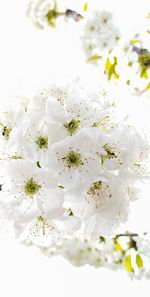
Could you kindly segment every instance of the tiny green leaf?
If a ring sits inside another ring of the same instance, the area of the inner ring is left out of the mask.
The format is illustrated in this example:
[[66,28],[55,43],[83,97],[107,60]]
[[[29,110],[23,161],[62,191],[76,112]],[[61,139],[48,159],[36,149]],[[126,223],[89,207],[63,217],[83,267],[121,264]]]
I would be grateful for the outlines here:
[[145,90],[146,91],[150,89],[150,82],[149,82],[146,87]]
[[131,257],[131,255],[127,255],[125,259],[124,265],[126,270],[129,272],[134,272],[134,270],[132,266]]
[[114,242],[116,251],[121,252],[123,251],[123,249],[121,245],[118,240],[119,239],[115,239]]
[[136,263],[138,267],[138,268],[142,268],[143,266],[143,261],[140,255],[138,253],[136,256]]
[[119,76],[116,71],[116,67],[118,63],[117,58],[118,57],[114,57],[114,60],[112,64],[110,60],[109,58],[110,57],[108,57],[105,64],[105,74],[107,74],[108,78],[108,80],[111,80],[112,77],[114,77],[114,79],[119,79]]
[[84,5],[83,10],[85,13],[88,9],[88,5],[87,1]]
[[148,72],[146,68],[143,68],[140,73],[140,77],[143,78],[148,79]]
[[137,44],[138,42],[139,44],[139,40],[135,39],[131,39],[133,40],[130,40],[130,44],[133,45]]
[[101,60],[102,58],[102,56],[100,55],[94,55],[90,57],[87,59],[87,62],[93,62],[91,61]]

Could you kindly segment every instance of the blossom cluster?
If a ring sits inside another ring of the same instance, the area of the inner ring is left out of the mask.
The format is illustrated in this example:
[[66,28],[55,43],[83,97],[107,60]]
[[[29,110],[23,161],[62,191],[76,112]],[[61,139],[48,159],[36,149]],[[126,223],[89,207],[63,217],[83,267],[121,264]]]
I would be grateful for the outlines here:
[[122,34],[121,29],[110,12],[105,10],[100,10],[91,8],[89,9],[86,2],[84,8],[79,13],[72,9],[67,8],[58,1],[48,0],[33,1],[31,0],[28,6],[28,15],[35,25],[40,28],[51,27],[55,27],[59,20],[66,20],[71,17],[76,21],[80,21],[81,26],[78,26],[78,34],[80,42],[80,45],[86,57],[86,61],[92,63],[99,65],[103,74],[110,80],[118,80],[118,79],[131,89],[133,93],[140,95],[150,89],[150,84],[149,80],[150,74],[150,55],[148,39],[149,41],[149,30],[147,30],[135,33],[133,28],[132,34]]
[[120,224],[127,220],[131,202],[140,196],[140,181],[148,177],[149,173],[148,163],[149,153],[149,145],[146,137],[125,117],[120,118],[117,102],[106,90],[99,86],[93,90],[84,85],[78,78],[66,83],[51,84],[47,89],[40,92],[31,99],[22,101],[1,114],[0,121],[1,132],[0,137],[0,149],[1,177],[0,182],[2,189],[0,198],[2,207],[6,212],[9,219],[13,221],[18,235],[23,239],[27,238],[36,244],[46,245],[60,240],[78,232],[84,238],[94,240],[102,236],[109,236],[115,233]]
[[[150,69],[150,52],[147,46],[143,41],[143,35],[137,34],[127,38],[121,34],[121,30],[116,23],[112,13],[104,10],[89,10],[86,2],[80,11],[76,11],[73,7],[65,5],[65,1],[45,0],[29,0],[27,15],[39,29],[53,28],[70,18],[79,23],[79,48],[83,51],[86,58],[86,62],[98,65],[101,74],[97,79],[100,83],[91,87],[89,81],[86,85],[79,78],[51,83],[48,87],[40,91],[31,98],[23,98],[13,104],[4,112],[0,112],[0,215],[10,222],[10,226],[14,228],[16,236],[24,243],[37,245],[46,255],[62,255],[75,265],[80,266],[87,264],[97,267],[104,267],[112,270],[125,269],[131,278],[150,277],[150,242],[147,238],[139,236],[135,233],[129,233],[119,234],[119,228],[129,217],[131,206],[137,198],[141,198],[144,182],[150,178],[150,154],[149,135],[137,125],[129,114],[127,109],[123,112],[123,101],[126,105],[128,94],[142,95],[150,89],[149,75]],[[117,84],[117,91],[113,91]]]
[[121,29],[116,24],[111,13],[107,11],[94,10],[89,14],[87,14],[84,20],[81,33],[80,31],[82,47],[86,57],[87,61],[92,63],[97,64],[101,67],[103,74],[107,76],[108,80],[115,80],[115,82],[118,80],[129,86],[133,93],[140,95],[144,93],[150,89],[149,76],[150,78],[150,55],[148,39],[149,39],[149,31],[144,31],[136,33],[135,34],[134,29],[132,35],[122,34]]
[[72,19],[76,22],[80,21],[82,19],[82,15],[74,10],[66,7],[64,2],[63,4],[62,1],[48,0],[29,0],[27,10],[27,15],[32,21],[36,27],[40,29],[44,29],[48,27],[55,28],[58,23],[62,21],[66,21],[71,18]]
[[101,59],[103,54],[106,53],[108,54],[111,50],[118,46],[119,41],[121,36],[119,28],[116,25],[113,19],[113,14],[107,11],[103,11],[95,10],[89,15],[85,18],[81,35],[81,40],[83,49],[88,60],[94,60]]
[[144,93],[150,89],[149,79],[150,75],[150,54],[148,41],[148,37],[149,31],[139,32],[135,34],[133,29],[132,35],[128,36],[122,34],[121,29],[116,24],[111,13],[107,11],[94,10],[89,14],[87,14],[84,20],[81,32],[80,32],[82,47],[86,57],[87,61],[92,63],[97,64],[101,67],[103,74],[107,76],[108,80],[119,80],[131,88],[132,92],[140,95]]
[[78,237],[73,237],[69,239],[65,239],[60,244],[49,247],[41,247],[40,250],[47,256],[53,256],[60,255],[70,261],[73,265],[78,266],[83,266],[87,264],[96,268],[106,268],[113,271],[117,271],[119,270],[126,271],[128,275],[131,279],[139,279],[143,278],[150,279],[150,243],[148,239],[144,235],[141,237],[136,234],[123,233],[125,234],[119,234],[111,238],[106,238],[101,236],[98,240],[92,242],[87,240],[84,240]]

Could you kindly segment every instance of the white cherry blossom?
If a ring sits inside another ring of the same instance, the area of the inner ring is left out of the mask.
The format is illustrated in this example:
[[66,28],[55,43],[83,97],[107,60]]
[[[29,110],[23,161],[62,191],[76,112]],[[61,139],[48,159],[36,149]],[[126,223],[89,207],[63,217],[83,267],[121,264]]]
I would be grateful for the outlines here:
[[54,218],[61,215],[63,211],[64,194],[63,189],[57,188],[57,182],[47,170],[43,170],[39,168],[36,164],[31,161],[27,160],[17,159],[19,160],[12,160],[9,164],[5,166],[5,170],[9,172],[9,177],[7,181],[2,185],[4,199],[2,199],[3,206],[7,208],[9,215],[10,216],[17,221],[23,222],[27,222],[31,220],[36,216],[43,216],[51,218]]

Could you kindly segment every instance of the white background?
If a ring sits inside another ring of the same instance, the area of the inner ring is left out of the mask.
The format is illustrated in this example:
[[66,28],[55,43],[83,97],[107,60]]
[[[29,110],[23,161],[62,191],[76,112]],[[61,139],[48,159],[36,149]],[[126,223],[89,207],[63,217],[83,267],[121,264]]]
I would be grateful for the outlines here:
[[[0,108],[7,104],[7,98],[10,96],[29,95],[48,82],[54,73],[62,75],[64,74],[86,72],[82,68],[84,61],[83,57],[76,43],[76,33],[70,35],[69,25],[59,31],[52,31],[46,32],[37,30],[25,16],[26,0],[0,0]],[[0,296],[5,297],[25,297],[29,296],[45,297],[49,296],[56,297],[61,297],[90,296],[97,297],[103,295],[108,296],[112,295],[119,296],[149,296],[150,285],[149,281],[135,282],[129,281],[125,274],[121,274],[111,272],[104,270],[96,270],[90,267],[76,268],[72,266],[64,260],[60,258],[49,259],[42,255],[36,249],[23,246],[9,236],[1,236],[0,243]],[[150,11],[149,0],[143,0],[133,1],[129,0],[123,1],[112,0],[98,1],[91,1],[102,8],[109,8],[114,11],[124,30],[129,31],[134,24],[135,29],[142,25],[142,18]],[[143,205],[143,211],[139,212],[139,207],[134,212],[130,222],[132,226],[136,225],[134,217],[138,216],[138,221],[148,225],[149,209]],[[82,6],[83,1],[78,0],[74,1],[68,0],[68,3]]]

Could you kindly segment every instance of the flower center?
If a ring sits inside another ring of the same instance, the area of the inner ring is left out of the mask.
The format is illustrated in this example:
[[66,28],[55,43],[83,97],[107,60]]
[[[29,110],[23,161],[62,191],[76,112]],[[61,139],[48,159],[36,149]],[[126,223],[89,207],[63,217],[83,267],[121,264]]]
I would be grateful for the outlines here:
[[103,165],[104,161],[108,159],[108,160],[112,159],[117,158],[117,157],[113,149],[107,144],[106,143],[103,147],[106,152],[106,155],[101,155],[101,162]]
[[93,25],[90,26],[90,31],[95,31],[95,26]]
[[[96,209],[98,210],[102,208],[105,204],[107,200],[111,199],[112,195],[110,188],[108,184],[105,184],[101,181],[96,181],[98,182],[94,182],[90,189],[89,189],[87,193],[90,197],[90,199],[94,200]],[[88,197],[87,199],[89,199]]]
[[90,189],[89,188],[88,194],[93,195],[95,195],[97,190],[103,190],[103,186],[101,181],[96,181],[98,182],[94,182]]
[[49,10],[47,14],[46,13],[46,18],[48,23],[51,27],[55,27],[55,21],[57,14],[54,8],[53,10]]
[[41,149],[47,149],[48,147],[48,137],[46,136],[40,136],[38,137],[37,137],[35,142],[38,148]]
[[104,24],[107,24],[108,23],[108,19],[106,18],[104,18],[103,21]]
[[81,159],[81,155],[80,154],[73,151],[71,151],[66,155],[68,156],[61,158],[64,160],[65,160],[66,163],[68,168],[75,167],[77,167],[84,164],[82,163]]
[[109,159],[116,158],[115,152],[113,150],[108,144],[105,144],[103,147],[105,150],[107,154],[107,158]]
[[25,183],[24,190],[26,194],[26,195],[31,197],[35,195],[39,190],[41,187],[41,186],[36,183],[33,179],[32,177],[31,179],[30,179]]
[[148,78],[148,70],[150,67],[150,53],[146,50],[144,51],[143,49],[143,52],[139,54],[138,61],[141,69],[140,76],[140,77],[147,78]]
[[73,135],[71,134],[74,134],[77,129],[79,125],[80,121],[75,119],[72,119],[69,123],[65,123],[64,126],[68,131],[71,136]]
[[150,67],[150,53],[149,52],[145,52],[145,53],[139,55],[139,63],[142,65],[140,66],[148,67],[146,68]]
[[9,139],[10,131],[11,133],[11,128],[9,128],[5,126],[2,131],[2,134],[5,138],[7,141]]

